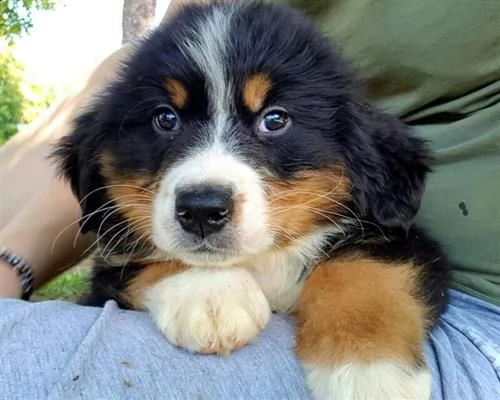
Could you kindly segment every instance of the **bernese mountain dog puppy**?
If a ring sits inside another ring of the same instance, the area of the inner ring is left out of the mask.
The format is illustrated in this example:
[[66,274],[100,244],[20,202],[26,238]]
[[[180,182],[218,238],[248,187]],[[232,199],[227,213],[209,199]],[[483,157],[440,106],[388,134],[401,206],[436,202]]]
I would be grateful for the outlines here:
[[64,176],[69,180],[83,210],[81,229],[99,235],[91,292],[85,303],[99,305],[112,298],[125,308],[146,309],[172,344],[200,353],[228,353],[253,340],[266,325],[272,312],[290,312],[297,320],[296,354],[303,364],[307,384],[314,399],[429,399],[431,384],[422,349],[427,331],[437,323],[446,303],[448,261],[435,241],[413,224],[429,168],[430,155],[425,143],[412,135],[407,125],[367,104],[357,87],[350,68],[310,20],[290,8],[256,2],[220,2],[187,6],[139,44],[117,78],[94,102],[75,119],[72,132],[60,142],[54,155]]

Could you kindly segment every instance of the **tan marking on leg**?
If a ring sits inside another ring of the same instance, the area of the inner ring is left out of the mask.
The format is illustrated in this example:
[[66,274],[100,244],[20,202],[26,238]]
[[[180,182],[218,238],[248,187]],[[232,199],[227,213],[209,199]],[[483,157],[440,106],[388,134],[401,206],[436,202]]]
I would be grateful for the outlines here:
[[272,83],[268,75],[264,73],[258,73],[249,77],[245,82],[242,90],[243,100],[246,107],[250,110],[255,113],[259,112],[263,106],[267,95],[272,86]]
[[304,362],[321,367],[330,367],[350,362],[367,363],[390,359],[402,360],[413,366],[423,361],[422,344],[424,339],[426,324],[426,312],[424,304],[412,295],[419,268],[407,263],[389,265],[383,262],[361,257],[344,260],[331,260],[317,267],[306,281],[298,303],[298,333],[296,349],[299,356]]

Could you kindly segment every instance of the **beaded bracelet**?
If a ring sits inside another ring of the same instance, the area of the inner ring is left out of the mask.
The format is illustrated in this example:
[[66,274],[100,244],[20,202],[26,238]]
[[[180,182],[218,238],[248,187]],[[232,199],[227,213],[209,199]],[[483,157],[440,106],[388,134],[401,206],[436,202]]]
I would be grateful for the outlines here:
[[33,291],[33,284],[34,280],[31,266],[24,260],[20,257],[14,253],[5,248],[0,248],[0,260],[4,261],[12,267],[16,272],[19,277],[21,282],[22,292],[22,299],[28,301]]

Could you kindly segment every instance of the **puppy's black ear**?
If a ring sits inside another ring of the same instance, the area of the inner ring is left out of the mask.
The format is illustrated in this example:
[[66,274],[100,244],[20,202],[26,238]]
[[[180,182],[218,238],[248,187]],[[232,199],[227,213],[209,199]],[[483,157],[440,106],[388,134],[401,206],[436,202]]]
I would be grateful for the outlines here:
[[396,118],[381,112],[367,105],[356,105],[354,114],[356,122],[353,128],[356,132],[353,138],[357,143],[351,143],[357,154],[351,154],[350,169],[352,171],[353,199],[359,211],[366,217],[370,218],[382,226],[393,228],[399,227],[408,228],[419,207],[424,188],[426,175],[430,171],[429,164],[431,157],[425,141],[413,136],[408,127]]
[[50,158],[54,160],[57,166],[60,175],[70,183],[72,190],[80,204],[82,212],[82,217],[80,224],[82,233],[97,229],[99,225],[98,211],[103,203],[103,198],[104,194],[102,189],[104,184],[99,172],[96,146],[92,144],[94,132],[93,113],[89,112],[78,117],[74,121],[72,131],[58,142]]

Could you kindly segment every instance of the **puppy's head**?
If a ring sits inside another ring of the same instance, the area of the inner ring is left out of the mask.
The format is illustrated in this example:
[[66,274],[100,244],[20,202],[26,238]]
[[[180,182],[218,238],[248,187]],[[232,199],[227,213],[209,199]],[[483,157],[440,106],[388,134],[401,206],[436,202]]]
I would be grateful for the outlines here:
[[96,230],[109,254],[122,252],[176,258],[193,265],[230,265],[263,252],[295,245],[299,242],[319,243],[316,238],[342,232],[350,222],[362,219],[387,227],[406,227],[417,210],[427,166],[427,154],[423,143],[409,135],[398,121],[363,104],[355,93],[348,67],[309,21],[291,9],[261,4],[219,4],[187,7],[140,44],[132,57],[123,67],[121,75],[85,113],[76,119],[73,132],[61,142],[56,153],[62,170],[82,203],[84,230]]

